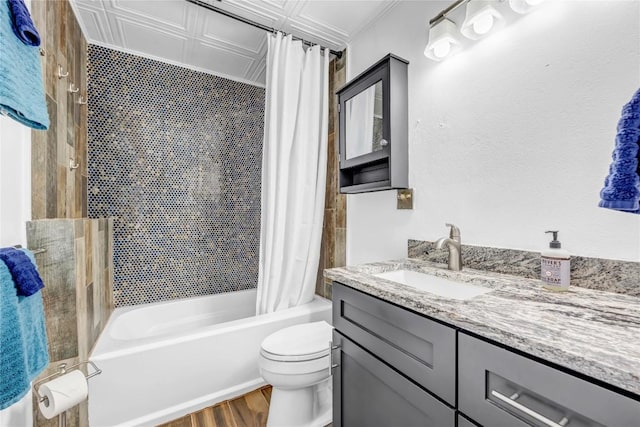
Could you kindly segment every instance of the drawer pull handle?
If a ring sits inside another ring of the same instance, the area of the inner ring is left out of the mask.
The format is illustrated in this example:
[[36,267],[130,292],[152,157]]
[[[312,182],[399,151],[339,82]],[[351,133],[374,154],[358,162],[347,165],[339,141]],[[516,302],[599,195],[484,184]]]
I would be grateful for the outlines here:
[[333,351],[342,347],[339,345],[334,345],[332,341],[329,341],[330,357],[330,364],[329,373],[330,377],[333,373],[333,370],[339,366],[339,364],[335,363],[334,365],[333,360]]
[[[491,395],[495,397],[514,408],[517,409],[549,427],[562,427],[566,426],[569,421],[568,417],[565,417],[557,423],[536,412],[525,406],[515,401],[515,400],[500,393],[498,391],[492,390]],[[520,396],[516,394],[516,399]]]

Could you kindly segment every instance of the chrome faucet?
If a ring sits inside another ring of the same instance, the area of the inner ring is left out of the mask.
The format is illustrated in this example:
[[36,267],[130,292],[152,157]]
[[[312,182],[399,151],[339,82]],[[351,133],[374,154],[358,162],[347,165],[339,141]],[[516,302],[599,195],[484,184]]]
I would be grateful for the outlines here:
[[444,237],[437,240],[436,243],[436,248],[440,250],[445,244],[449,250],[448,265],[448,270],[460,271],[462,267],[461,246],[460,232],[459,228],[452,224],[447,223],[446,226],[450,227],[450,234],[448,238]]

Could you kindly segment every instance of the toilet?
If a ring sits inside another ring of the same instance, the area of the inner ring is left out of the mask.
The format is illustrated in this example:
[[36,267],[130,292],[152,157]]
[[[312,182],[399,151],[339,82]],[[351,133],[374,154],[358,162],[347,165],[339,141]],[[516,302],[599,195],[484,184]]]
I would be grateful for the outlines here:
[[273,386],[267,422],[267,427],[324,427],[332,422],[332,390],[330,366],[331,360],[329,345],[332,338],[333,327],[325,321],[301,324],[282,329],[270,335],[262,341],[259,364],[261,377]]

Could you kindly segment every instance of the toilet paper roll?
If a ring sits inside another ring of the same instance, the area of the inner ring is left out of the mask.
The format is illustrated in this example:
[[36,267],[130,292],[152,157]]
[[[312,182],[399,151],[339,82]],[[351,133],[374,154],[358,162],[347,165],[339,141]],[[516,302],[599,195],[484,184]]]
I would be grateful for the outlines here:
[[83,373],[79,370],[74,370],[71,372],[63,375],[41,385],[38,390],[40,395],[48,398],[48,405],[46,405],[47,401],[43,402],[39,402],[39,409],[45,418],[50,419],[56,416],[83,401],[88,396],[88,390],[87,381]]

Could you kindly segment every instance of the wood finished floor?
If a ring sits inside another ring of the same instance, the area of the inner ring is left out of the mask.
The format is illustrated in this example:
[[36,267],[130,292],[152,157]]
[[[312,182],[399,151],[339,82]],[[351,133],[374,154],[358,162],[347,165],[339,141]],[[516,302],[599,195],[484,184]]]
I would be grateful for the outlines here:
[[271,386],[266,386],[234,399],[226,401],[161,425],[157,427],[265,427],[266,423],[271,395]]

